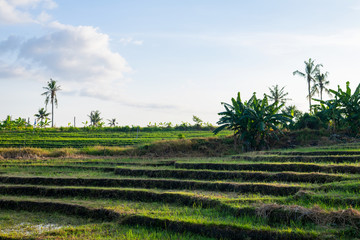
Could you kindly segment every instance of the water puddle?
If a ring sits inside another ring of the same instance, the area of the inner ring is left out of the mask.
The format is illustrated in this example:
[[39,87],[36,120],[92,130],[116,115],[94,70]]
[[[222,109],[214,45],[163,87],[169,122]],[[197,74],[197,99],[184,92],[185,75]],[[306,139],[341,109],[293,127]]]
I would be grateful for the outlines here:
[[9,234],[13,233],[20,234],[29,235],[37,233],[41,233],[54,230],[57,230],[68,226],[61,225],[49,223],[50,224],[38,224],[36,225],[29,223],[24,222],[6,229],[0,229],[0,233],[3,234]]

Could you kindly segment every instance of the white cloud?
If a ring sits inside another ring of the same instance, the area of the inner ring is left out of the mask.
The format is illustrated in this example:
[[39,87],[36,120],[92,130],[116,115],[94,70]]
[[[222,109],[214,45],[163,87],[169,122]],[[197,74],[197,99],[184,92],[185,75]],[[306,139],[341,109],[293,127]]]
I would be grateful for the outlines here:
[[143,41],[141,40],[134,40],[133,38],[129,37],[125,38],[121,38],[120,40],[120,44],[121,43],[124,45],[132,44],[137,45],[142,45],[143,43]]
[[52,33],[43,36],[30,39],[23,43],[20,49],[19,57],[32,62],[42,67],[50,74],[66,81],[79,82],[93,82],[106,84],[122,79],[124,72],[131,71],[124,58],[117,53],[111,50],[109,44],[109,36],[99,32],[96,28],[89,26],[76,26],[64,25],[56,22],[51,24]]
[[[59,81],[66,91],[72,91],[77,90],[77,94],[108,100],[114,100],[118,101],[119,90],[127,80],[123,75],[131,70],[125,59],[118,53],[111,50],[109,36],[90,26],[74,26],[61,24],[57,22],[53,22],[49,26],[50,33],[39,37],[35,37],[25,40],[15,36],[11,36],[0,43],[0,76],[2,79],[11,78],[23,78],[43,81],[51,77]],[[9,61],[9,55],[12,55],[13,61]]]
[[[8,24],[31,23],[35,23],[42,22],[46,19],[49,19],[49,15],[45,12],[44,9],[52,9],[57,6],[55,2],[51,0],[0,0],[0,24]],[[43,9],[43,10],[38,16],[33,16],[36,15],[33,11],[38,9]]]
[[0,62],[0,77],[4,79],[4,78],[19,79],[23,78],[25,76],[29,76],[30,73],[23,67],[14,65],[10,65],[1,61]]
[[1,42],[0,43],[0,53],[4,54],[5,52],[9,52],[13,51],[17,49],[21,43],[21,41],[20,37],[12,35],[5,40]]
[[[111,101],[120,103],[122,106],[126,106],[130,107],[148,109],[178,109],[178,106],[171,104],[165,104],[147,103],[136,101],[138,100],[133,100],[125,99],[125,97],[119,94],[119,88],[115,86],[115,87],[110,88],[107,86],[93,86],[95,87],[91,87],[85,88],[80,91],[80,95],[82,96],[95,98],[107,101]],[[72,94],[77,94],[74,92],[72,92]]]
[[36,17],[37,22],[44,23],[48,22],[52,17],[50,16],[52,15],[50,15],[44,11],[42,11],[37,17],[37,19]]
[[[30,10],[38,8],[49,9],[57,6],[52,0],[0,0],[0,23],[10,24],[25,23],[44,23],[48,33],[44,35],[26,39],[15,36],[11,36],[0,42],[0,79],[4,80],[9,79],[13,80],[24,79],[43,81],[52,78],[58,81],[62,88],[64,93],[70,95],[77,95],[117,102],[127,106],[143,108],[173,108],[176,106],[127,101],[121,91],[122,87],[129,79],[125,78],[124,74],[132,71],[125,59],[118,53],[111,50],[110,45],[110,37],[91,26],[79,26],[65,25],[58,22],[47,23],[51,17],[44,9],[35,17]],[[129,44],[142,45],[142,41],[131,38],[124,38],[119,41],[125,45]]]

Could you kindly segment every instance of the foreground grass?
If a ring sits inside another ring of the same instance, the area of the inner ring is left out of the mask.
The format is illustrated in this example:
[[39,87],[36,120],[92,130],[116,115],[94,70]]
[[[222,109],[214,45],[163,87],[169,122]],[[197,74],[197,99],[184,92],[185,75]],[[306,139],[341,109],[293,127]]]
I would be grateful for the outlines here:
[[121,225],[114,223],[103,223],[99,224],[92,224],[86,225],[79,227],[69,227],[58,230],[52,231],[44,234],[34,235],[39,239],[74,239],[72,240],[81,239],[99,239],[110,240],[114,239],[125,240],[136,240],[140,239],[149,240],[159,240],[157,239],[170,240],[176,239],[183,240],[211,240],[216,238],[210,238],[188,233],[179,233],[168,231],[161,229],[143,227],[139,226],[135,227],[127,225]]
[[20,238],[21,237],[28,236],[70,227],[75,227],[88,224],[95,223],[95,220],[89,219],[79,218],[75,216],[68,216],[64,215],[54,212],[30,212],[24,211],[4,210],[0,210],[0,237],[3,236]]
[[[3,194],[0,198],[4,210],[0,211],[0,230],[13,229],[12,232],[1,232],[3,237],[45,239],[201,239],[202,232],[217,238],[234,239],[230,233],[240,233],[250,239],[356,239],[360,232],[360,189],[359,163],[354,157],[350,158],[343,152],[335,158],[327,157],[327,161],[322,161],[324,155],[302,156],[288,161],[285,152],[264,155],[249,154],[259,159],[255,162],[250,159],[233,159],[229,157],[197,158],[190,157],[161,159],[155,157],[157,153],[173,150],[177,145],[163,147],[150,146],[139,148],[139,154],[146,149],[153,154],[151,158],[132,158],[126,157],[89,159],[81,158],[72,158],[4,159],[0,165],[1,179],[0,189]],[[55,207],[51,208],[52,215],[47,218],[41,216],[49,208],[49,204],[65,205],[69,208],[84,207],[90,209],[101,209],[116,214],[117,218],[110,220],[88,219],[78,215],[76,211],[61,211]],[[33,201],[40,205],[34,212],[14,211],[14,221],[7,221],[12,212],[6,208],[5,200],[17,202]],[[29,219],[28,231],[23,233],[20,229],[25,218]],[[36,231],[37,227],[47,223],[54,228],[47,228],[43,231]],[[180,148],[194,146],[194,142],[184,141]],[[304,157],[312,161],[303,162]],[[228,235],[221,237],[225,231]]]
[[[311,234],[315,236],[321,233],[325,233],[328,229],[323,227],[312,224],[304,224],[300,222],[293,222],[290,227],[286,224],[271,224],[266,219],[255,216],[247,215],[234,216],[230,212],[218,209],[206,208],[195,205],[191,207],[181,206],[174,204],[150,203],[142,203],[130,201],[106,200],[98,201],[100,200],[75,200],[63,198],[64,199],[54,199],[55,202],[74,203],[92,207],[100,207],[114,211],[123,215],[132,215],[143,216],[151,218],[185,222],[193,224],[218,225],[222,225],[230,227],[237,227],[242,229],[262,231],[269,231],[282,233],[287,233],[294,232],[298,234]],[[21,198],[25,200],[29,198]],[[37,198],[30,198],[33,200]],[[245,208],[247,205],[243,205]]]
[[185,233],[187,234],[176,233],[159,229],[148,228],[139,226],[135,228],[127,225],[120,225],[117,223],[107,223],[97,222],[92,219],[88,219],[72,216],[68,216],[57,213],[33,212],[5,210],[0,210],[0,238],[3,237],[19,239],[125,239],[147,239],[151,240],[162,239],[196,239],[209,240],[214,238],[201,237],[197,235]]

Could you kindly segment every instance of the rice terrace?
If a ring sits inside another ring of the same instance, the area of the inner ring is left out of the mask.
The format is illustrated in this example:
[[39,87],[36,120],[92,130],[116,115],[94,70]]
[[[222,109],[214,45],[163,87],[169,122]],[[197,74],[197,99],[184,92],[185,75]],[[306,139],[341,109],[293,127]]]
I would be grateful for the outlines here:
[[300,114],[294,119],[294,111],[287,113],[283,102],[276,101],[268,102],[268,96],[258,100],[255,93],[248,101],[243,101],[239,94],[228,103],[223,103],[225,111],[219,113],[220,119],[217,126],[206,124],[198,117],[193,116],[194,124],[184,123],[174,126],[170,123],[150,124],[146,127],[113,126],[105,127],[92,119],[90,114],[91,125],[80,128],[72,127],[48,128],[42,123],[35,127],[20,118],[13,121],[9,115],[1,124],[0,137],[0,195],[0,239],[357,239],[360,233],[360,203],[359,172],[360,144],[358,137],[360,118],[358,114],[360,95],[360,83],[353,94],[348,83],[345,90],[330,90],[337,98],[335,111],[328,112],[325,105],[333,104],[333,100],[321,101],[321,105],[311,105],[311,114]]
[[[135,150],[122,156],[111,147],[105,147],[105,157],[102,147],[48,149],[22,147],[2,148],[0,199],[1,214],[0,219],[2,239],[355,239],[359,233],[360,222],[359,203],[359,172],[360,143],[339,144],[328,147],[311,147],[300,149],[246,153],[229,156],[206,157],[206,154],[217,154],[210,151],[202,152],[204,157],[181,156],[182,151],[187,151],[186,145],[187,139],[162,141],[167,148],[153,151],[153,154],[136,157],[126,155],[136,154]],[[139,148],[161,147],[148,143]],[[52,152],[60,157],[43,157]],[[194,139],[189,148],[196,147],[198,144]],[[227,137],[219,137],[219,141],[228,142]],[[5,136],[10,132],[2,129],[1,136]],[[200,138],[205,142],[215,141],[215,139]],[[12,133],[21,136],[26,130]],[[52,130],[52,135],[63,134]],[[211,143],[206,143],[201,148],[209,147]],[[109,157],[112,150],[115,156]],[[167,151],[171,157],[166,157]],[[161,135],[161,131],[155,133]]]
[[97,1],[45,0],[0,0],[0,240],[216,240],[360,240],[360,86],[358,74],[360,59],[360,2],[356,0],[294,0],[290,1],[188,0],[177,1],[161,0],[117,0]]

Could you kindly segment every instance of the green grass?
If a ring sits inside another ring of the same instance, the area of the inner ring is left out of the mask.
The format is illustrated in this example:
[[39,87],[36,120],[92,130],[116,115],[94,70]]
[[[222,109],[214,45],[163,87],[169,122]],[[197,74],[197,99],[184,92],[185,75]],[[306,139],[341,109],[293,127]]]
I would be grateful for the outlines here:
[[81,240],[86,239],[103,239],[110,240],[114,239],[123,240],[138,240],[142,239],[147,240],[159,240],[157,239],[170,240],[176,239],[183,240],[210,240],[216,238],[210,238],[188,233],[179,233],[168,231],[162,229],[150,228],[139,226],[134,227],[127,225],[120,225],[116,223],[102,223],[100,224],[90,224],[79,227],[69,227],[58,230],[53,231],[39,235],[38,238],[55,239],[77,239]]
[[[178,134],[183,134],[186,139],[210,137],[215,137],[211,130],[189,130],[185,131],[177,130],[162,130],[148,131],[145,129],[138,132],[136,128],[125,132],[115,128],[113,129],[107,129],[109,128],[91,130],[78,128],[77,131],[61,131],[61,129],[47,129],[43,130],[39,129],[31,130],[0,130],[0,147],[24,147],[47,148],[80,148],[99,145],[104,146],[124,146],[148,143],[156,141],[178,139]],[[220,136],[226,136],[232,133],[229,131],[223,131],[217,135]]]
[[151,240],[162,239],[202,239],[204,240],[213,238],[202,237],[192,234],[181,234],[163,230],[161,229],[153,229],[139,226],[135,228],[131,226],[124,225],[120,225],[116,223],[107,223],[97,222],[91,219],[88,219],[65,215],[57,213],[34,212],[5,210],[0,210],[0,236],[17,238],[62,239],[136,239],[147,239]]
[[[173,204],[153,203],[148,203],[129,201],[107,200],[99,201],[95,200],[88,201],[84,200],[80,201],[69,201],[72,203],[80,203],[83,205],[92,207],[99,206],[119,213],[123,215],[134,215],[160,219],[164,219],[174,221],[181,221],[195,224],[216,225],[225,225],[233,227],[237,227],[246,229],[285,232],[296,232],[296,231],[315,234],[324,233],[327,229],[312,224],[292,223],[291,228],[285,224],[277,224],[276,226],[268,223],[266,219],[255,216],[244,215],[236,217],[226,211],[214,209],[204,208],[194,205],[193,207],[179,206]],[[54,199],[55,201],[68,202],[68,199]]]
[[[360,235],[360,195],[360,175],[356,172],[360,162],[343,162],[329,161],[323,162],[319,156],[307,156],[312,162],[306,162],[301,159],[291,161],[287,160],[282,153],[264,156],[254,152],[250,156],[259,157],[259,161],[233,159],[229,157],[197,158],[188,157],[163,159],[157,158],[109,158],[87,159],[80,158],[28,159],[4,159],[0,165],[0,176],[3,182],[0,187],[3,191],[0,200],[25,201],[34,201],[45,208],[30,212],[3,208],[0,212],[0,230],[13,228],[12,232],[0,232],[5,237],[32,237],[36,239],[206,239],[204,235],[220,239],[221,234],[232,232],[253,239],[271,238],[298,239],[354,239]],[[62,211],[53,207],[48,217],[43,217],[48,207],[46,203],[63,204],[85,207],[89,209],[106,209],[114,213],[118,213],[119,219],[108,222],[81,217],[74,211]],[[336,220],[319,224],[316,219],[305,214],[297,217],[296,209],[323,216],[336,216],[342,212],[354,211],[354,219],[349,215],[341,215],[345,221],[340,223]],[[35,232],[36,226],[52,222],[56,226],[62,226],[58,229],[46,229],[42,232]],[[232,164],[251,166],[253,170],[242,170],[222,169]],[[20,225],[25,218],[29,221],[29,232],[23,232]],[[221,164],[219,170],[211,169],[210,164]],[[16,179],[6,182],[11,177],[18,177],[20,182],[16,183]],[[192,168],[191,164],[201,165],[201,169]],[[20,190],[6,192],[6,187]],[[331,168],[342,170],[338,173],[331,172]],[[265,207],[269,207],[268,213],[260,212]],[[340,160],[348,155],[337,155]],[[14,221],[6,221],[13,215]],[[223,239],[231,239],[229,234]],[[343,145],[336,149],[345,149]],[[186,168],[180,164],[189,164]],[[291,165],[291,171],[285,169]],[[321,151],[315,148],[312,152]],[[353,169],[353,173],[347,171]]]
[[79,218],[79,217],[63,215],[55,212],[33,212],[23,211],[5,210],[1,210],[0,213],[0,236],[8,236],[20,238],[20,237],[33,235],[65,228],[74,227],[89,224],[95,223],[95,221],[91,219]]

